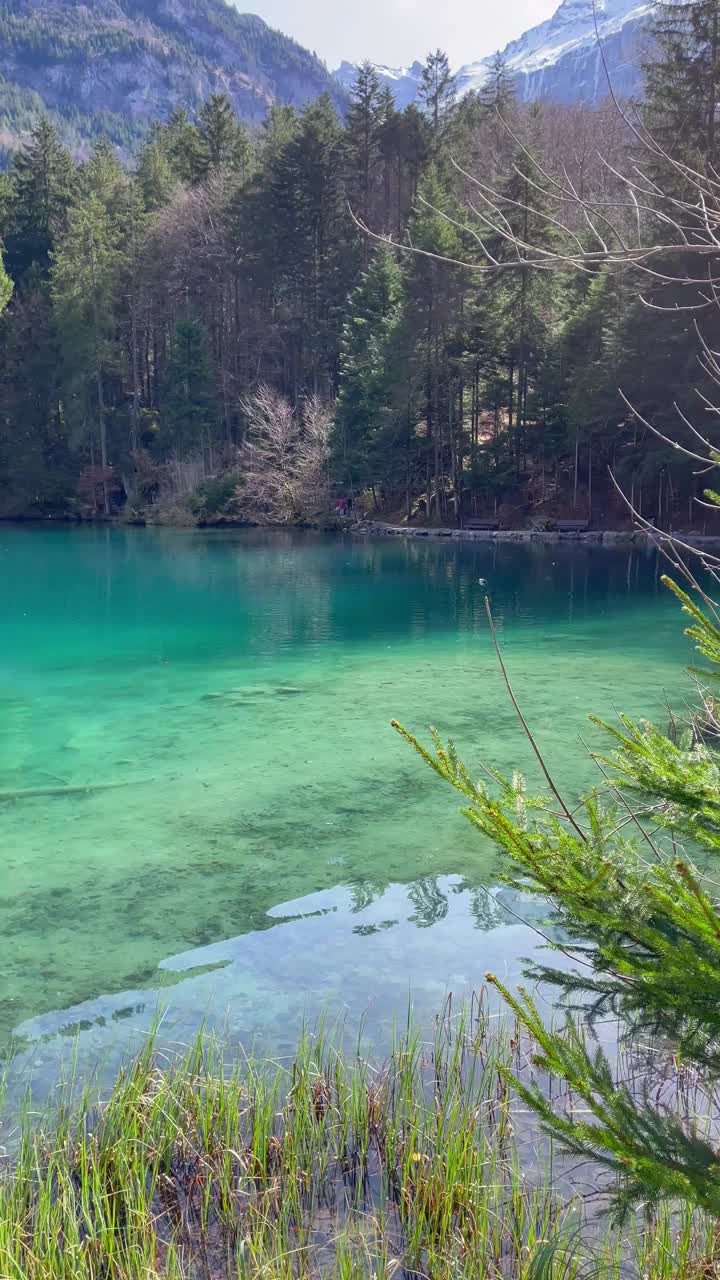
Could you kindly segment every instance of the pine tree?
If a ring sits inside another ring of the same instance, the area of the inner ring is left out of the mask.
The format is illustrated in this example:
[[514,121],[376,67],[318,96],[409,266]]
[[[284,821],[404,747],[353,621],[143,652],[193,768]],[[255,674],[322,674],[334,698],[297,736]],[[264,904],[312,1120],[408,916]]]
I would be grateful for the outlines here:
[[141,397],[141,331],[144,318],[143,309],[142,250],[150,221],[146,203],[146,197],[139,180],[125,183],[121,222],[121,237],[116,269],[118,290],[124,301],[122,312],[125,319],[126,378],[130,395],[130,429],[129,438],[131,455],[137,449],[140,437]]
[[[501,271],[493,282],[493,302],[501,322],[503,332],[498,334],[501,348],[507,360],[507,420],[514,446],[517,472],[521,470],[525,456],[529,401],[534,383],[549,349],[554,329],[559,328],[558,277],[529,266],[521,265],[511,272]],[[531,173],[531,162],[525,152],[516,155],[513,176],[502,184],[499,193],[508,229],[524,245],[550,252],[554,243],[553,226],[547,215],[550,211],[548,194]],[[515,253],[514,246],[500,235],[489,239],[492,254],[499,262],[511,260]],[[523,249],[526,256],[533,256],[532,249]]]
[[94,148],[87,162],[79,168],[77,185],[79,198],[92,194],[101,202],[111,220],[117,222],[126,204],[128,177],[120,162],[114,149],[107,140],[103,139]]
[[[570,1112],[536,1085],[505,1074],[563,1152],[589,1160],[616,1175],[616,1206],[622,1213],[639,1201],[652,1208],[662,1201],[682,1201],[720,1218],[720,1182],[715,1135],[717,1081],[720,1076],[720,903],[713,882],[693,865],[689,850],[710,858],[720,850],[720,770],[714,696],[709,693],[679,739],[621,714],[617,727],[595,722],[608,736],[608,752],[596,756],[607,782],[576,805],[546,771],[549,795],[529,798],[522,778],[508,779],[489,769],[492,782],[474,782],[451,744],[445,746],[435,732],[430,751],[397,726],[435,772],[462,795],[465,816],[506,855],[504,878],[521,892],[542,896],[562,937],[562,950],[578,962],[563,969],[544,962],[527,965],[531,980],[554,987],[569,1009],[564,1028],[548,1028],[527,988],[513,993],[493,975],[488,975],[532,1039],[534,1067],[562,1080],[575,1102]],[[643,1087],[621,1077],[598,1044],[588,1045],[581,1020],[616,1022],[628,1057],[652,1041],[656,1066],[649,1066]],[[691,623],[687,632],[709,669],[704,675],[714,682],[720,673],[720,631],[692,597],[666,578]],[[669,1071],[692,1075],[695,1104],[664,1103]]]
[[62,345],[66,413],[80,427],[94,423],[98,431],[104,512],[109,513],[108,470],[110,461],[108,449],[108,415],[104,380],[119,361],[115,340],[115,270],[118,260],[117,233],[108,210],[94,191],[73,204],[69,214],[67,229],[52,257],[51,285],[56,322]]
[[161,409],[161,445],[167,450],[175,449],[181,455],[203,450],[213,438],[218,424],[218,409],[206,327],[186,308],[177,318],[170,348],[170,355],[165,373]]
[[434,53],[429,54],[423,69],[418,93],[425,112],[431,122],[434,133],[436,136],[447,122],[451,114],[455,99],[455,82],[451,72],[447,55],[438,48]]
[[0,473],[0,512],[4,517],[56,514],[66,511],[76,486],[78,468],[72,456],[66,423],[63,418],[59,385],[61,358],[52,304],[47,287],[39,285],[32,290],[19,292],[13,300],[12,312],[7,311],[0,320]]
[[382,215],[380,229],[384,234],[389,234],[400,227],[401,218],[400,207],[399,173],[401,168],[400,149],[401,123],[400,115],[396,108],[394,96],[390,88],[387,86],[381,89],[379,108],[378,143],[382,166]]
[[212,94],[201,107],[198,118],[199,142],[195,173],[196,177],[205,178],[214,171],[224,169],[236,172],[244,182],[248,172],[251,148],[247,132],[238,120],[230,101],[225,94]]
[[166,125],[156,131],[156,139],[164,149],[173,174],[179,181],[191,184],[197,182],[203,170],[203,145],[198,126],[190,121],[186,111],[181,108],[176,108]]
[[52,251],[65,226],[67,211],[71,200],[74,176],[71,158],[60,144],[56,130],[50,122],[43,118],[33,130],[28,145],[17,153],[10,171],[11,191],[9,206],[9,224],[5,233],[6,262],[11,276],[19,286],[33,269],[42,277],[48,274]]
[[[661,0],[655,12],[650,32],[659,55],[645,66],[646,87],[644,111],[645,121],[654,139],[672,158],[696,167],[715,166],[718,160],[717,105],[720,94],[720,0]],[[679,179],[670,166],[658,159],[653,166],[660,170],[665,190],[676,190]]]
[[[370,226],[376,221],[380,211],[381,174],[379,166],[381,151],[381,129],[383,121],[383,109],[388,107],[384,102],[378,74],[372,64],[365,62],[360,68],[351,91],[352,102],[347,115],[344,144],[345,156],[345,181],[348,198],[354,211],[364,224]],[[367,240],[363,239],[365,255],[367,260]]]
[[377,479],[377,443],[386,420],[390,400],[387,364],[392,334],[399,320],[402,291],[402,274],[392,250],[382,246],[374,254],[366,271],[350,298],[348,318],[343,329],[340,357],[340,384],[335,421],[333,448],[337,472],[350,489],[362,488]]
[[422,417],[425,447],[425,476],[426,514],[443,520],[447,517],[447,477],[455,470],[452,437],[454,396],[451,390],[448,350],[463,287],[463,271],[453,263],[460,257],[460,241],[452,219],[459,213],[441,185],[436,166],[431,166],[419,184],[419,205],[410,227],[410,239],[420,253],[412,258],[407,280],[403,327],[415,335],[414,376],[422,390],[423,408]]
[[400,170],[398,182],[398,201],[401,223],[405,225],[414,207],[420,180],[428,165],[432,151],[432,125],[413,102],[401,113],[399,122],[398,159]]
[[266,116],[262,126],[260,150],[264,166],[269,169],[278,159],[297,131],[299,124],[298,114],[293,106],[277,104],[272,105]]
[[139,157],[136,174],[146,210],[152,213],[167,204],[177,181],[166,151],[161,140],[153,136],[144,145]]
[[289,364],[287,388],[293,397],[303,390],[324,394],[335,386],[340,317],[347,294],[348,275],[354,268],[354,254],[342,254],[346,244],[343,233],[349,222],[341,203],[342,132],[332,103],[325,95],[304,110],[287,142],[279,147],[269,166],[265,190],[266,242],[264,251],[272,262],[276,288],[286,309],[287,360]]
[[482,105],[502,117],[506,116],[514,102],[514,88],[513,79],[508,69],[506,60],[502,52],[497,52],[493,56],[486,80],[482,86],[480,96]]

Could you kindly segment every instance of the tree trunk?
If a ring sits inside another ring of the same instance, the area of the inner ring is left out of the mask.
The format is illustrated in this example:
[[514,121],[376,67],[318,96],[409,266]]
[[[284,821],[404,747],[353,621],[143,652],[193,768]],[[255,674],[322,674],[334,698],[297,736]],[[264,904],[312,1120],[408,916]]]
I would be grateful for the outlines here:
[[98,403],[99,433],[100,437],[101,463],[103,470],[102,490],[103,494],[103,511],[105,515],[109,515],[110,509],[106,474],[107,464],[107,448],[106,421],[100,352],[99,317],[97,295],[95,243],[91,232],[90,241],[90,261],[93,292],[93,336],[95,355],[95,368]]
[[131,448],[133,452],[136,450],[139,437],[139,419],[140,381],[138,351],[137,313],[136,309],[135,296],[133,295],[131,303],[131,363],[132,385],[131,416]]

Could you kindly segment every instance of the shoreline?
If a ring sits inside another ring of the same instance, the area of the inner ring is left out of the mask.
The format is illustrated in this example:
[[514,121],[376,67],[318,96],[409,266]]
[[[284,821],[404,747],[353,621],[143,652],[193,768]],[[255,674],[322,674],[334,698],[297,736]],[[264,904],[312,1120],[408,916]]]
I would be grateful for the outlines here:
[[720,547],[720,534],[710,535],[694,532],[654,530],[655,537],[644,530],[626,530],[596,529],[568,532],[528,529],[473,530],[453,527],[396,525],[377,520],[363,520],[341,527],[324,528],[321,523],[256,524],[244,521],[221,520],[214,522],[188,524],[146,520],[123,520],[110,517],[85,520],[63,517],[0,517],[0,527],[70,527],[165,530],[199,531],[258,530],[307,531],[331,534],[339,533],[361,536],[440,539],[453,541],[517,544],[576,544],[611,547],[651,547],[657,542],[668,542],[675,538],[687,546],[700,551]]
[[691,532],[670,534],[657,530],[655,537],[643,530],[595,530],[564,532],[548,530],[519,529],[515,530],[474,530],[446,527],[398,526],[376,521],[368,521],[351,528],[349,532],[373,534],[385,537],[413,537],[456,540],[466,542],[519,543],[560,544],[565,543],[615,547],[651,547],[656,542],[668,542],[675,536],[683,543],[699,550],[720,547],[720,535],[705,535]]

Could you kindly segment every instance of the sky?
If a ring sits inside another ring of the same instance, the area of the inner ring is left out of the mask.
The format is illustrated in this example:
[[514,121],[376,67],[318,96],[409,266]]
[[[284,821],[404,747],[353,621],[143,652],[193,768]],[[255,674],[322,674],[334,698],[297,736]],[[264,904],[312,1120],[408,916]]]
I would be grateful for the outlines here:
[[558,6],[559,0],[467,0],[249,0],[248,0],[234,0],[239,10],[256,12],[268,22],[316,52],[334,70],[343,59],[356,63],[365,59],[391,66],[407,65],[416,59],[423,61],[429,51],[439,47],[448,52],[453,69],[493,52],[549,16]]

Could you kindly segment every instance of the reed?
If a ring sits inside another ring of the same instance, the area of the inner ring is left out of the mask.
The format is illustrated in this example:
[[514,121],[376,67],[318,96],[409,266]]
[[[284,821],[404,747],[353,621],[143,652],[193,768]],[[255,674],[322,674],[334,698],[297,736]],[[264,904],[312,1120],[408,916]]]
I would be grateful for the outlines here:
[[585,1199],[572,1191],[570,1171],[555,1165],[506,1090],[500,1067],[532,1072],[530,1048],[511,1026],[495,1026],[481,1001],[457,1013],[448,1006],[427,1042],[408,1024],[384,1062],[342,1052],[325,1028],[303,1034],[292,1064],[280,1065],[248,1059],[227,1064],[216,1040],[202,1035],[181,1059],[165,1062],[151,1043],[121,1075],[103,1106],[87,1093],[73,1103],[66,1099],[47,1116],[23,1115],[14,1153],[0,1176],[0,1275],[5,1280],[127,1280],[253,1277],[264,1280],[329,1277],[335,1280],[480,1280],[484,1277],[548,1280],[634,1275],[652,1280],[694,1280],[719,1273],[715,1223],[668,1209],[649,1222],[635,1219],[621,1231],[607,1222],[600,1209],[592,1220]]

